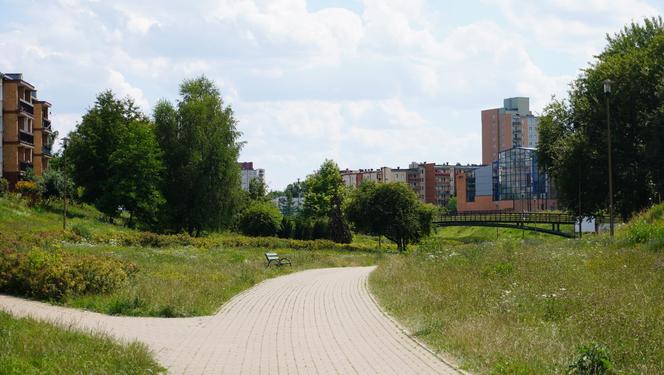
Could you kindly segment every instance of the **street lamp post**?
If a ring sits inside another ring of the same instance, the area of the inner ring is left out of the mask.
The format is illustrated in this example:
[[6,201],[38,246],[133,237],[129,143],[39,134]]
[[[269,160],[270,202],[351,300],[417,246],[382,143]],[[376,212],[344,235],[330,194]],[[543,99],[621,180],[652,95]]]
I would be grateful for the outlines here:
[[66,150],[69,142],[69,138],[65,137],[62,139],[63,151],[63,178],[64,182],[63,193],[63,230],[67,229],[66,228],[67,208],[67,188],[68,184],[67,177]]
[[612,89],[612,81],[608,79],[603,82],[604,84],[604,89],[606,105],[607,123],[607,138],[608,160],[609,191],[609,209],[610,231],[610,236],[613,237],[614,235],[614,217],[613,194],[612,167],[612,150],[610,116],[610,100],[609,100]]

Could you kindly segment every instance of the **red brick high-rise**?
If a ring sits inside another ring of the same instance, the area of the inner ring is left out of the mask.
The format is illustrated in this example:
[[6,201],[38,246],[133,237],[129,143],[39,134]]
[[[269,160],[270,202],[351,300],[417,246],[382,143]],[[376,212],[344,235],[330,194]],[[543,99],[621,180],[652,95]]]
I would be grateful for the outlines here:
[[501,108],[490,109],[482,111],[481,115],[482,125],[482,164],[488,165],[497,160],[499,152],[516,147],[528,147],[532,148],[537,147],[538,141],[538,118],[533,115],[529,108],[529,98],[521,97],[504,99],[504,106]]

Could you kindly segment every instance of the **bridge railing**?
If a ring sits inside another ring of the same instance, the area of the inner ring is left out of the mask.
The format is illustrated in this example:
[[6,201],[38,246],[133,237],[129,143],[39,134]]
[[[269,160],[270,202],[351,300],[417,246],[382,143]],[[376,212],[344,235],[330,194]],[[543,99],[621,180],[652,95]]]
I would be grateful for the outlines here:
[[561,213],[529,212],[471,212],[467,213],[458,213],[454,215],[442,215],[438,216],[436,221],[441,223],[452,222],[491,222],[514,223],[527,223],[560,224],[575,224],[577,221],[577,217],[573,215]]

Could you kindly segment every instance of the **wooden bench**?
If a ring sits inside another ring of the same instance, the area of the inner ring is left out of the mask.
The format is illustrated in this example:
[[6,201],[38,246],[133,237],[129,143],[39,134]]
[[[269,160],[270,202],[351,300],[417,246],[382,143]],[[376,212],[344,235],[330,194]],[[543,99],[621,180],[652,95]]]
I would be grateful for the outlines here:
[[287,264],[291,266],[292,266],[291,261],[289,258],[283,257],[279,257],[277,253],[265,253],[265,255],[267,262],[267,267],[268,267],[274,262],[276,266],[281,266]]

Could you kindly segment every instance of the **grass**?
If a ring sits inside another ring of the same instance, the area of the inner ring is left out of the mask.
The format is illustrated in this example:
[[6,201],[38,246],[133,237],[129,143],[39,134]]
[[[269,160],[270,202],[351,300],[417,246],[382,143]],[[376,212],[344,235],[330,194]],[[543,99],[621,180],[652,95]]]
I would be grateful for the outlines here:
[[[627,373],[664,373],[664,293],[664,253],[651,245],[652,238],[645,236],[642,243],[621,241],[610,242],[605,236],[588,236],[582,240],[547,238],[527,238],[523,240],[504,235],[491,242],[477,243],[446,237],[429,240],[408,256],[388,257],[370,277],[370,287],[384,307],[407,326],[414,334],[435,349],[452,354],[464,368],[481,373],[512,374],[566,373],[569,365],[575,361],[579,347],[596,343],[606,348],[617,371]],[[653,219],[652,211],[634,222],[646,221],[657,227],[664,223],[661,214]],[[629,224],[619,231],[618,238],[627,238],[631,228]],[[664,207],[656,207],[655,212],[664,211]]]
[[[478,227],[473,227],[461,226],[459,227],[447,227],[437,228],[432,237],[436,238],[449,245],[457,245],[473,243],[480,243],[488,241],[503,240],[507,239],[514,240],[528,239],[545,240],[556,239],[552,235],[526,230],[506,228]],[[562,225],[561,230],[567,232],[573,232],[571,225]],[[542,227],[550,229],[549,225],[539,225]]]
[[[272,238],[252,238],[229,233],[214,234],[204,238],[192,238],[188,236],[163,236],[135,231],[98,221],[99,213],[89,206],[74,206],[71,211],[73,216],[69,221],[69,231],[62,232],[60,214],[57,210],[40,207],[28,208],[25,203],[15,198],[0,198],[0,248],[14,248],[24,252],[36,248],[76,255],[89,255],[114,258],[135,264],[139,270],[128,283],[110,293],[68,296],[61,302],[66,306],[81,308],[108,314],[134,316],[186,317],[214,314],[231,297],[263,280],[292,272],[313,268],[375,265],[385,257],[384,252],[395,247],[382,242],[383,251],[376,251],[377,239],[367,236],[356,236],[356,242],[350,245],[338,245],[328,241],[301,241]],[[292,259],[293,267],[265,267],[264,254],[267,248]]]
[[[34,248],[65,252],[69,254],[111,257],[136,264],[139,270],[130,282],[111,293],[68,296],[62,304],[111,314],[174,317],[212,314],[231,297],[265,279],[309,268],[370,265],[379,264],[379,269],[370,276],[370,287],[385,308],[434,349],[453,354],[464,368],[481,373],[507,374],[515,373],[530,374],[567,372],[569,364],[574,364],[581,346],[606,348],[617,371],[629,373],[664,373],[664,293],[664,260],[662,235],[664,206],[651,210],[620,229],[615,243],[602,236],[587,236],[582,240],[569,240],[517,229],[475,228],[441,228],[431,237],[405,255],[393,255],[394,245],[382,239],[380,252],[376,237],[356,236],[352,245],[337,245],[327,241],[299,241],[270,238],[250,238],[229,233],[215,234],[199,239],[183,236],[162,236],[130,230],[123,227],[100,222],[96,210],[86,206],[73,206],[68,231],[61,231],[61,217],[57,208],[28,208],[19,199],[0,199],[0,247],[29,251]],[[266,268],[263,254],[267,249],[292,257],[294,267]],[[10,346],[0,358],[0,367],[21,356],[23,348]],[[29,330],[28,326],[17,325],[15,336]],[[45,340],[56,334],[46,331]]]
[[210,249],[190,247],[145,248],[135,247],[66,245],[64,251],[82,254],[101,254],[129,261],[138,265],[139,271],[128,285],[110,294],[85,295],[68,298],[64,302],[67,306],[83,308],[109,314],[136,316],[153,316],[174,317],[197,316],[214,314],[222,304],[238,293],[266,279],[285,274],[311,268],[316,268],[372,265],[381,260],[383,255],[376,253],[358,253],[322,250],[301,250],[277,249],[278,254],[292,258],[293,267],[265,267],[264,249],[252,248],[214,248]]
[[161,373],[165,371],[157,364],[143,345],[136,343],[122,345],[105,336],[98,334],[91,335],[57,327],[29,319],[15,319],[0,311],[0,374],[118,374],[148,374]]

